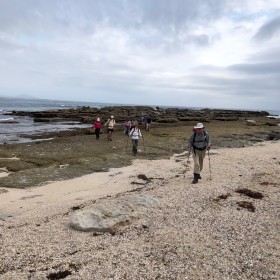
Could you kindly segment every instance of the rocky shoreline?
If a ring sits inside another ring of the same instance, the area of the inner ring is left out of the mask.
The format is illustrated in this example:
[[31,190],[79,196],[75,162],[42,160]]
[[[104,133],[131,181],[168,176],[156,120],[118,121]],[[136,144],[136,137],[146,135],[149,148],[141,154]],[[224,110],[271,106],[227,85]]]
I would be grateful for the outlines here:
[[[184,150],[186,142],[191,133],[193,125],[198,122],[203,122],[211,135],[213,147],[218,148],[229,148],[250,146],[257,142],[261,142],[269,140],[279,140],[280,128],[278,124],[279,120],[267,119],[267,112],[208,109],[194,110],[187,109],[150,107],[144,106],[121,106],[119,107],[105,107],[100,109],[87,107],[53,111],[31,112],[12,112],[13,115],[32,116],[35,122],[80,122],[89,124],[88,128],[57,132],[21,136],[30,137],[37,141],[30,143],[24,143],[0,145],[0,187],[5,188],[22,188],[43,185],[50,181],[59,181],[77,177],[94,172],[108,171],[109,168],[130,165],[133,159],[131,152],[131,143],[123,133],[123,123],[126,118],[139,119],[143,115],[148,115],[152,117],[152,127],[150,132],[145,132],[141,125],[144,138],[140,143],[138,158],[153,160],[163,158],[168,158],[175,153],[180,153]],[[96,141],[94,133],[91,127],[94,120],[99,117],[106,121],[110,115],[114,115],[117,123],[112,142],[106,140],[105,127],[100,141]]]
[[208,122],[213,120],[226,121],[234,121],[241,118],[264,117],[269,115],[269,113],[265,111],[252,111],[217,109],[210,109],[206,108],[198,110],[191,109],[177,108],[154,107],[146,106],[113,106],[109,107],[96,108],[88,107],[84,107],[73,109],[52,110],[35,112],[14,111],[8,115],[27,116],[33,117],[34,122],[53,122],[74,121],[78,121],[82,123],[92,123],[98,117],[103,118],[104,122],[110,115],[114,115],[116,120],[120,122],[124,122],[126,118],[133,119],[140,119],[142,115],[150,116],[154,122],[163,123],[172,123],[190,121],[197,121],[198,119],[201,121]]

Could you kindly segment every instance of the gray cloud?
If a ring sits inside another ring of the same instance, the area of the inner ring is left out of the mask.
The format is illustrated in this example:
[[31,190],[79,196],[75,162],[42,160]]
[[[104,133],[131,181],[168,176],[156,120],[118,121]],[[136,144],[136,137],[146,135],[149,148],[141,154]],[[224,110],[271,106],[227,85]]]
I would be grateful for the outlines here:
[[266,62],[274,62],[278,60],[279,60],[280,49],[280,45],[279,47],[271,47],[266,49],[261,52],[255,53],[250,55],[249,59],[250,61],[261,62],[261,63]]
[[228,69],[233,71],[242,72],[249,74],[266,75],[274,74],[275,73],[280,74],[280,61],[276,62],[270,62],[262,63],[242,64],[238,64],[230,66]]
[[280,15],[275,18],[272,19],[263,25],[258,31],[254,37],[254,39],[259,40],[268,40],[275,36],[279,35],[280,33]]
[[[0,72],[1,78],[0,95],[8,91],[12,94],[28,93],[37,97],[124,103],[146,103],[155,104],[160,101],[164,105],[171,105],[204,106],[208,105],[244,107],[243,103],[250,103],[251,108],[270,107],[276,108],[278,95],[280,62],[278,58],[279,48],[276,41],[279,30],[279,17],[275,18],[277,7],[269,2],[266,7],[258,12],[250,10],[251,1],[240,2],[225,0],[162,0],[158,1],[146,0],[59,0],[15,0],[0,2]],[[256,31],[255,23],[261,23],[264,17],[271,18],[275,16]],[[265,46],[249,39],[255,35],[257,41],[266,40]],[[263,94],[270,96],[262,99]],[[253,100],[258,96],[258,101]]]

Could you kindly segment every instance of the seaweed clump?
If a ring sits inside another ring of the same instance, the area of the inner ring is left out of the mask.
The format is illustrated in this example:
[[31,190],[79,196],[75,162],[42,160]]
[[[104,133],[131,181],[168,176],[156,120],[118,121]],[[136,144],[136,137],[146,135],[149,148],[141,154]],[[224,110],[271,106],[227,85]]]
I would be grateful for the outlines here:
[[240,189],[236,190],[236,192],[247,196],[251,198],[258,199],[262,199],[264,197],[262,193],[253,191],[245,188],[244,189]]

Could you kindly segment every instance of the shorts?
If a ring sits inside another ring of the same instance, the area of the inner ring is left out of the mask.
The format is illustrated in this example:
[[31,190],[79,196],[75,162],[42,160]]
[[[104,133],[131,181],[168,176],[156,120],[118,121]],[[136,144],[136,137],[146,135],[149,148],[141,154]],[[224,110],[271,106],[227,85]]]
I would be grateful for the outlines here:
[[114,130],[114,128],[107,128],[107,132],[113,132]]

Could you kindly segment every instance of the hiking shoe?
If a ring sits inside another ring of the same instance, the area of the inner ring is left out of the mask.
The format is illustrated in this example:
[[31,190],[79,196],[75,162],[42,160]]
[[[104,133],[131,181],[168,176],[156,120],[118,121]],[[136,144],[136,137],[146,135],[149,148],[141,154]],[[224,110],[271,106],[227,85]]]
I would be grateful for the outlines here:
[[194,178],[192,182],[192,184],[194,184],[198,183],[198,179],[196,178]]
[[202,178],[199,173],[197,177],[198,179],[202,179]]

